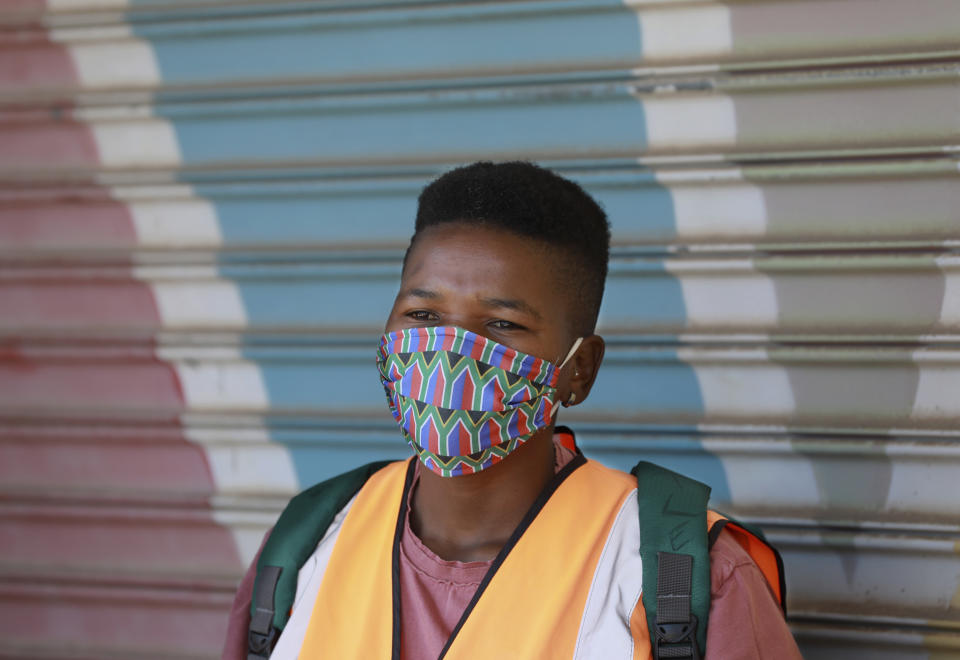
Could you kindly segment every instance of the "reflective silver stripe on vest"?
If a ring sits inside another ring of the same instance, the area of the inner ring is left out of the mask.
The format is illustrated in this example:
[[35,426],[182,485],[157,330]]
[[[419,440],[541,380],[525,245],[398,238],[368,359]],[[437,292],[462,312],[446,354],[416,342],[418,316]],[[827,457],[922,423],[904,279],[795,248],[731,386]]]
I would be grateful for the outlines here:
[[270,657],[271,660],[296,660],[298,656],[307,630],[321,582],[346,515],[357,498],[355,496],[337,513],[324,536],[319,542],[315,551],[302,566],[298,574],[296,593],[291,615]]
[[585,606],[574,654],[574,660],[629,660],[633,657],[634,643],[630,629],[630,618],[641,596],[642,584],[642,562],[639,552],[640,540],[637,496],[634,488],[625,499],[611,529],[595,571]]

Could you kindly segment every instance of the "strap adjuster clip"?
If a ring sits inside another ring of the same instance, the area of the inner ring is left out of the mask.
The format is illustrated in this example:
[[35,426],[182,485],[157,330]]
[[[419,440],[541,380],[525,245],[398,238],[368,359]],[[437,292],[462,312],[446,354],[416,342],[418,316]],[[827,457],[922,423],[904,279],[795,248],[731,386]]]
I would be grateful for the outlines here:
[[700,660],[701,658],[696,638],[698,622],[697,617],[691,613],[689,622],[684,622],[656,623],[654,646],[654,657],[658,659],[669,658],[688,658],[692,660]]
[[248,631],[248,653],[247,660],[263,660],[269,657],[272,652],[278,634],[278,630],[271,626],[266,634],[259,633],[252,630]]

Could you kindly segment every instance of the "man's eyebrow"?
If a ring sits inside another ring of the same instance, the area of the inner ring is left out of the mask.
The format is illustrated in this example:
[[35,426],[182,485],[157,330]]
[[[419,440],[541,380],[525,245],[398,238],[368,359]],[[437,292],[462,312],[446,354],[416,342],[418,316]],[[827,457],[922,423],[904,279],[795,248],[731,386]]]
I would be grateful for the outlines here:
[[491,307],[504,308],[513,310],[528,314],[538,320],[542,319],[541,314],[535,309],[523,300],[515,299],[487,298],[481,298],[479,302]]
[[427,290],[419,288],[411,288],[409,289],[401,290],[397,297],[400,298],[404,298],[413,297],[427,299],[438,299],[442,297],[441,294],[435,291]]

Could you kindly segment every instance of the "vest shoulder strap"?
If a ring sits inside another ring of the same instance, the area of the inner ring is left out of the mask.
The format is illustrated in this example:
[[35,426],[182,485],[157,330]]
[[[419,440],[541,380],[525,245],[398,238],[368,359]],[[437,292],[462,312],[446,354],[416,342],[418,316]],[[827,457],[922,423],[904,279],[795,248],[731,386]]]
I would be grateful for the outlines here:
[[248,633],[248,660],[259,660],[268,658],[279,635],[287,623],[295,596],[299,570],[314,551],[336,515],[364,485],[371,475],[393,461],[380,461],[368,464],[315,485],[294,497],[281,514],[266,543],[258,561],[251,605],[251,621]]

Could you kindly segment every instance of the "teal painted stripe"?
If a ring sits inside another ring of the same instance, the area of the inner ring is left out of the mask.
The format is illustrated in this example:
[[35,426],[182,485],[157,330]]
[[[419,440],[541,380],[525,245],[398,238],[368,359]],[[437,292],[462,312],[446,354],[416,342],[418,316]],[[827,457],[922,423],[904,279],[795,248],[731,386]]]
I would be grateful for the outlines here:
[[596,197],[607,213],[611,226],[611,235],[613,244],[635,244],[659,246],[666,245],[677,237],[674,203],[669,190],[657,182],[652,172],[638,171],[607,177],[595,186],[587,186],[587,190]]
[[136,36],[151,42],[165,84],[182,84],[264,79],[269,80],[324,78],[374,78],[492,71],[539,70],[561,70],[577,68],[627,66],[636,61],[642,51],[637,15],[614,0],[599,2],[510,3],[407,10],[339,12],[312,11],[228,20],[203,20],[194,12],[190,20],[146,20],[148,16],[132,12],[126,17]]
[[606,416],[609,422],[624,420],[645,423],[675,424],[694,423],[703,417],[704,404],[694,368],[679,359],[675,351],[666,349],[619,349],[614,345],[610,345],[589,399],[584,405],[583,414]]
[[[341,280],[335,275],[321,278],[293,277],[270,280],[235,280],[251,326],[261,329],[313,333],[336,332],[346,334],[366,332],[373,328],[379,333],[392,305],[399,278],[379,275],[366,276],[351,274],[349,270],[342,270]],[[221,271],[230,271],[229,267],[221,267]]]
[[249,114],[226,107],[200,115],[195,108],[157,106],[157,113],[169,119],[174,126],[185,165],[291,162],[363,162],[420,160],[430,162],[468,161],[483,158],[586,156],[592,154],[635,154],[643,152],[646,144],[646,126],[642,104],[625,91],[590,98],[568,89],[561,97],[551,99],[529,94],[512,98],[499,93],[445,100],[422,97],[399,99],[394,105],[385,101],[318,105],[286,103],[284,108],[249,108]]
[[621,333],[640,334],[669,334],[685,326],[687,315],[681,286],[677,278],[666,271],[660,259],[620,257],[611,261],[599,322],[600,327]]
[[388,417],[384,390],[379,380],[375,365],[376,338],[370,342],[371,350],[355,349],[338,351],[344,356],[331,355],[322,360],[313,361],[302,358],[258,360],[254,349],[245,349],[245,358],[252,355],[259,368],[268,393],[272,411],[294,414],[307,414],[334,422],[341,419],[367,418],[371,411],[383,410],[385,421]]
[[405,243],[412,232],[412,220],[416,211],[416,191],[412,195],[374,194],[363,196],[344,194],[331,194],[320,197],[306,197],[235,199],[213,200],[225,246],[298,245],[306,242],[314,245],[326,243],[360,245],[365,244],[398,246]]

